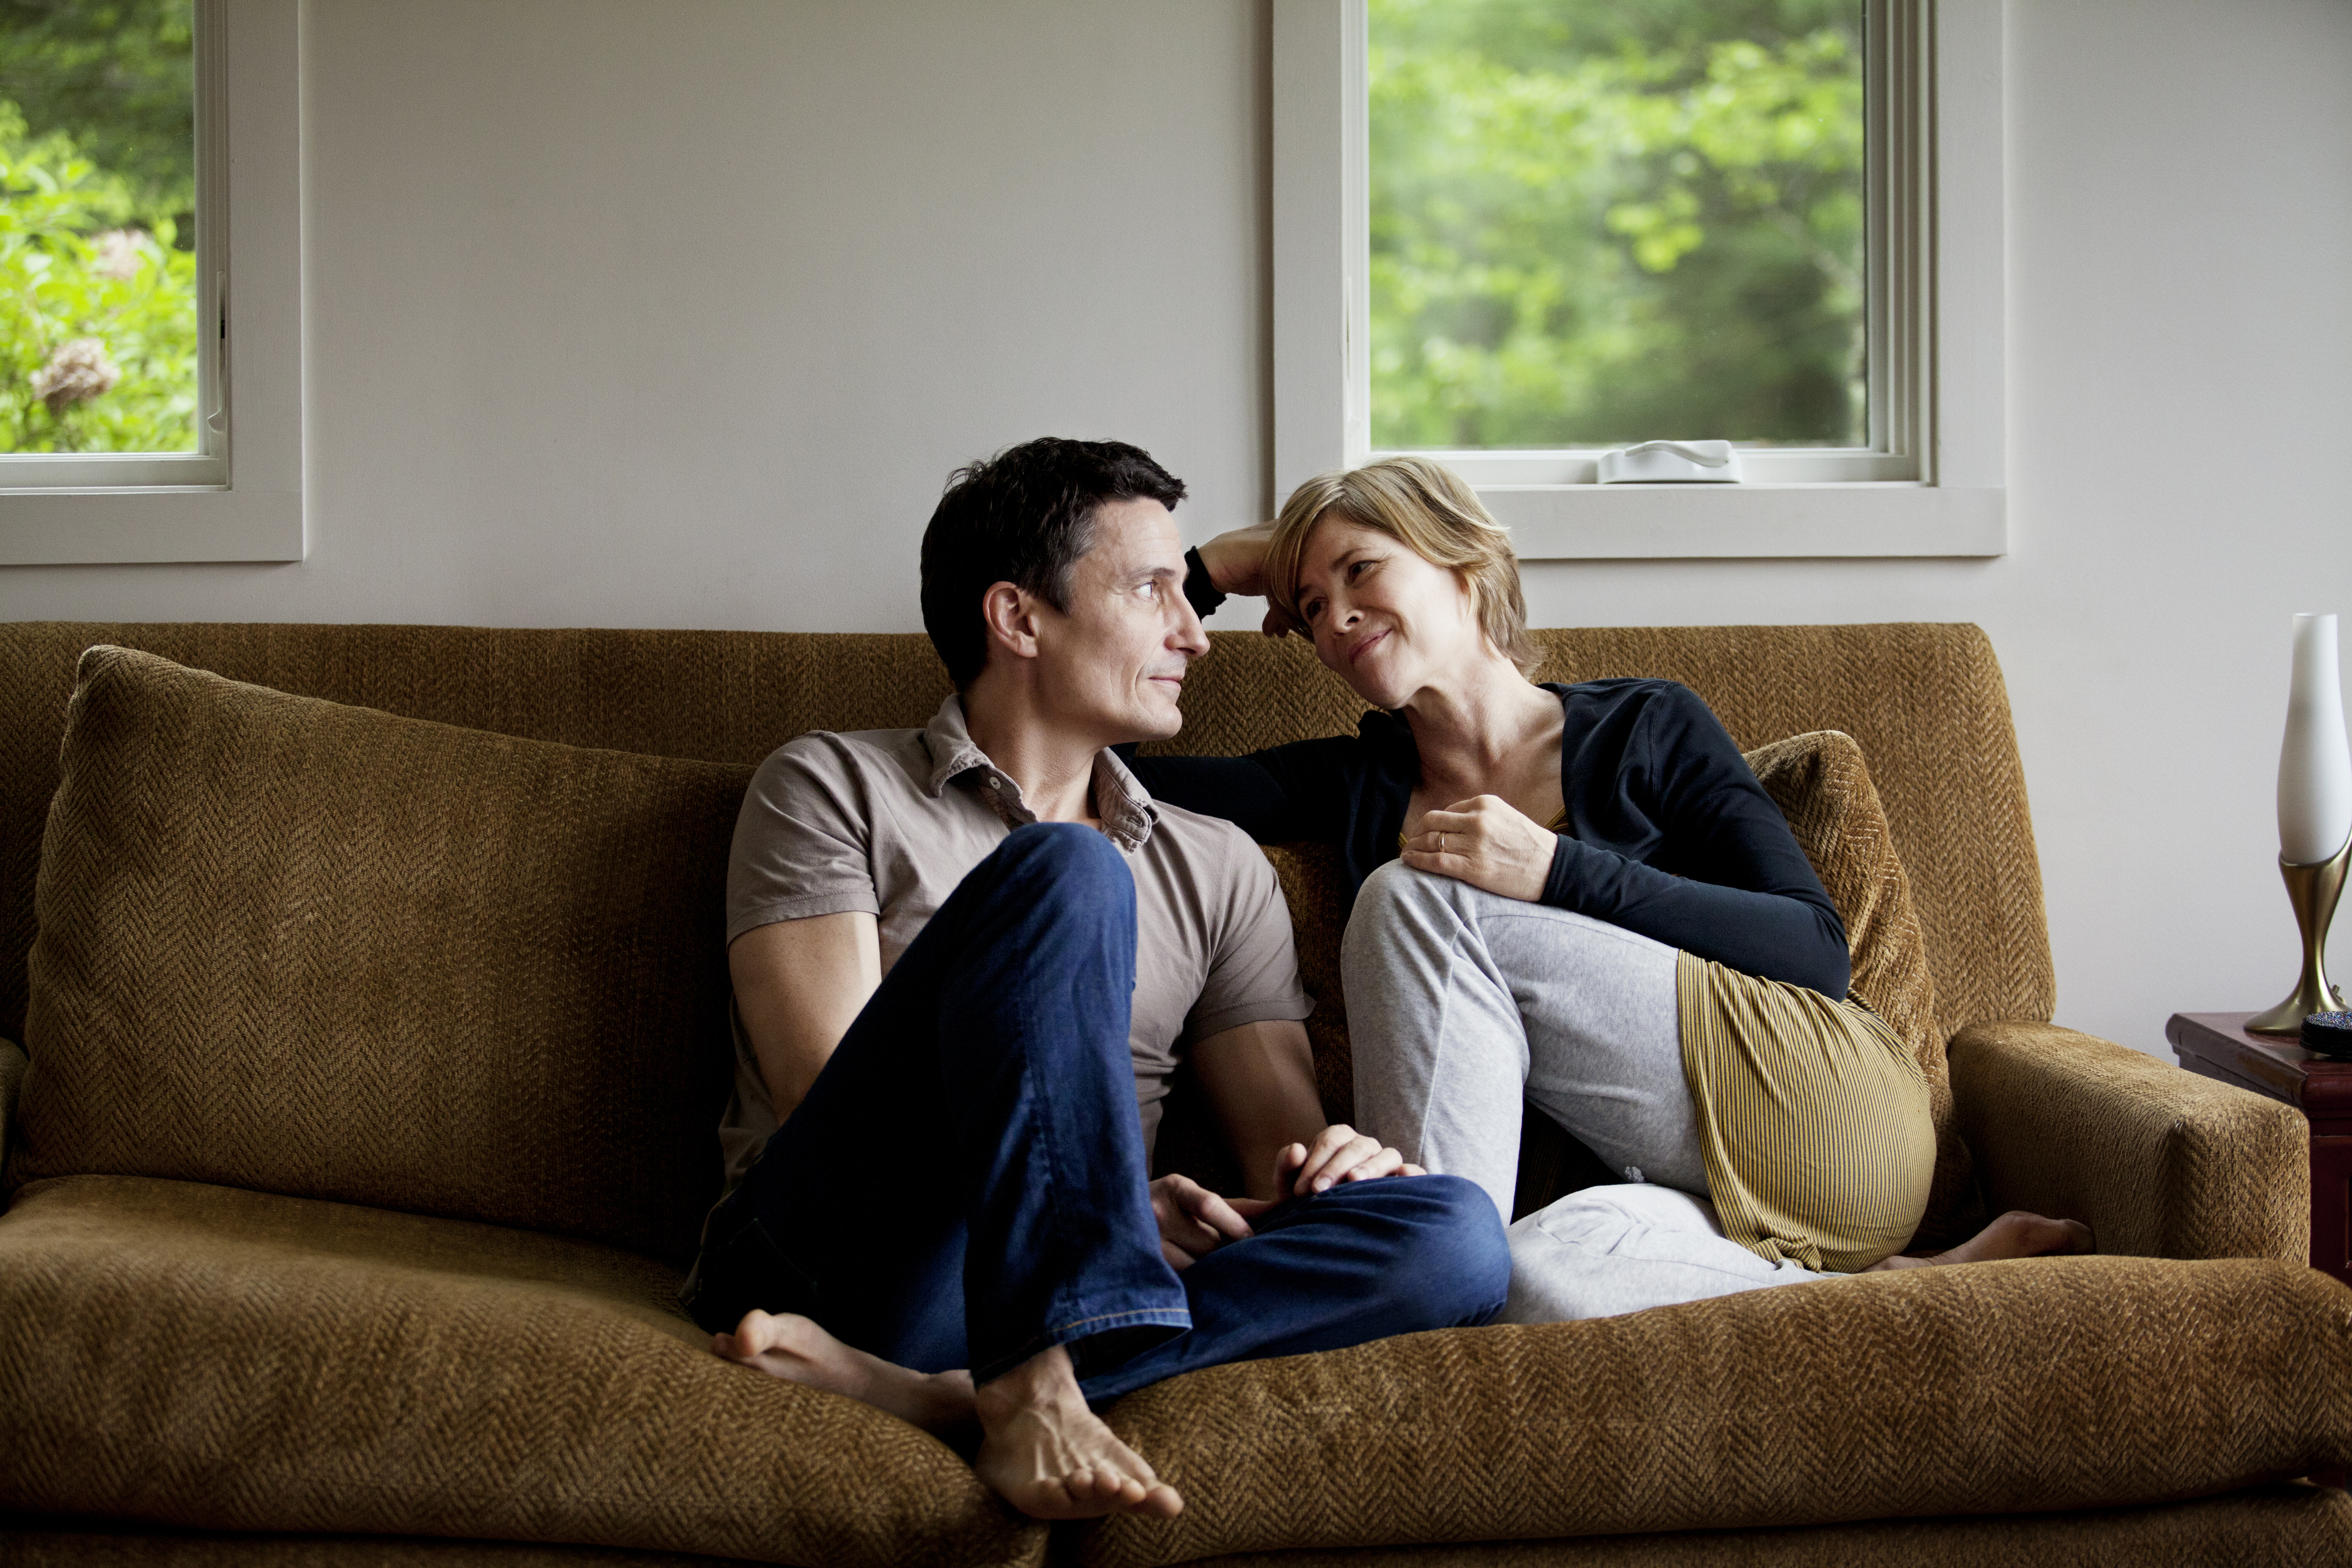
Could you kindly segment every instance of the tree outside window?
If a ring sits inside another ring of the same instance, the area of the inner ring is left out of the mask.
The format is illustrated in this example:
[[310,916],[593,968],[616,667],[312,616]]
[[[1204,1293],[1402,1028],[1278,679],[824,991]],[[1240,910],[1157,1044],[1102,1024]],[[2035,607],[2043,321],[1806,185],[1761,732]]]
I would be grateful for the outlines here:
[[0,0],[0,452],[184,452],[197,449],[198,392],[192,5],[189,0]]
[[1867,444],[1862,8],[1857,0],[1370,0],[1369,29],[1371,445],[1376,448],[1586,448],[1659,437],[1722,438],[1757,444],[1856,447]]

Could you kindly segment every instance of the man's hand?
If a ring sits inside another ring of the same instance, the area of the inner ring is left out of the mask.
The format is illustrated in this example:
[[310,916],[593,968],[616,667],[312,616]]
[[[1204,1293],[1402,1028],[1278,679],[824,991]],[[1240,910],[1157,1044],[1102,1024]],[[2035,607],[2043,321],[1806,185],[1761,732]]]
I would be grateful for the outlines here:
[[[1250,1226],[1233,1203],[1181,1174],[1169,1174],[1150,1183],[1150,1190],[1152,1206],[1161,1240],[1163,1258],[1180,1271],[1228,1241],[1244,1238],[1253,1234]],[[1269,1204],[1249,1204],[1253,1212],[1262,1212]]]
[[1498,795],[1484,795],[1423,815],[1417,830],[1404,847],[1401,858],[1413,868],[1446,875],[1502,896],[1530,901],[1541,899],[1558,847],[1558,835],[1533,821]]
[[1425,1175],[1423,1168],[1405,1162],[1399,1152],[1344,1124],[1330,1124],[1309,1144],[1293,1143],[1277,1152],[1276,1163],[1276,1190],[1304,1196],[1325,1191],[1342,1181],[1362,1181],[1392,1174]]

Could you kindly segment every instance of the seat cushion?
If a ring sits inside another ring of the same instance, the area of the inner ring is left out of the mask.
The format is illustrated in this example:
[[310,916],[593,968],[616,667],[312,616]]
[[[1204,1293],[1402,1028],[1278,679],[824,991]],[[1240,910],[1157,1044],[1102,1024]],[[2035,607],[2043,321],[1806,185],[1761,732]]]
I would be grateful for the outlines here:
[[1885,1521],[1795,1529],[1716,1531],[1456,1546],[1371,1548],[1318,1552],[1250,1552],[1200,1560],[1194,1568],[1877,1568],[1932,1564],[1934,1568],[2017,1568],[2052,1563],[2075,1568],[2280,1568],[2284,1564],[2339,1564],[2352,1560],[2352,1498],[2336,1489],[2286,1482],[2182,1502],[2131,1508],[1974,1518]]
[[1139,1391],[1112,1408],[1110,1422],[1187,1500],[1174,1521],[1115,1518],[1087,1531],[1081,1560],[1096,1568],[1141,1568],[1232,1552],[1759,1528],[1909,1516],[1994,1514],[2153,1503],[2294,1478],[2352,1457],[2352,1289],[2308,1268],[2273,1260],[2173,1261],[2094,1256],[1903,1270],[1756,1291],[1604,1320],[1423,1333],[1326,1354],[1216,1367]]
[[1013,1514],[950,1448],[923,1432],[860,1403],[788,1384],[719,1360],[672,1305],[673,1269],[608,1247],[492,1226],[183,1183],[89,1175],[32,1184],[0,1221],[0,1511],[103,1517],[210,1531],[362,1532],[570,1542],[807,1564],[1041,1563],[1045,1531]]
[[134,651],[97,647],[83,656],[41,861],[16,1172],[21,1180],[85,1173],[151,1175],[530,1226],[683,1261],[721,1181],[715,1129],[732,1082],[721,902],[729,845],[748,769],[517,740],[245,686]]

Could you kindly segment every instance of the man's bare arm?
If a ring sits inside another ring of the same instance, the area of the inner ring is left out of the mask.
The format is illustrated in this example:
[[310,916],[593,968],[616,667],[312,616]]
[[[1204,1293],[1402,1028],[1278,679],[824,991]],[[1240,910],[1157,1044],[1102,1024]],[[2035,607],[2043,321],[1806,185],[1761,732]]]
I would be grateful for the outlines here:
[[1276,1155],[1291,1143],[1310,1144],[1326,1125],[1315,1080],[1310,1047],[1303,1025],[1292,1020],[1268,1020],[1240,1026],[1196,1041],[1187,1055],[1239,1161],[1249,1196],[1266,1200],[1281,1195],[1275,1187]]
[[759,926],[742,934],[728,949],[736,1005],[780,1120],[790,1116],[880,982],[877,917],[865,911],[848,911]]
[[1396,1152],[1343,1124],[1326,1125],[1313,1072],[1311,1051],[1302,1024],[1286,1020],[1271,1020],[1242,1026],[1197,1041],[1189,1056],[1237,1156],[1251,1199],[1266,1200],[1322,1190],[1339,1181],[1420,1171],[1405,1163]]

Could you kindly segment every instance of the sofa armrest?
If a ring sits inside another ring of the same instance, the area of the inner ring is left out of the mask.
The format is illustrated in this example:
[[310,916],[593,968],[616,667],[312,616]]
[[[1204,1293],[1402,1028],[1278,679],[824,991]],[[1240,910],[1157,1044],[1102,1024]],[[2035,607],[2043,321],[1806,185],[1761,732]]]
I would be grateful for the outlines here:
[[2104,1039],[2042,1023],[2002,1022],[1974,1025],[1953,1037],[1948,1050],[1957,1116],[1991,1211],[2017,1208],[2081,1220],[2092,1226],[2100,1253],[2180,1258],[2271,1258],[2305,1262],[2309,1247],[2309,1131],[2297,1109],[2189,1072]]

